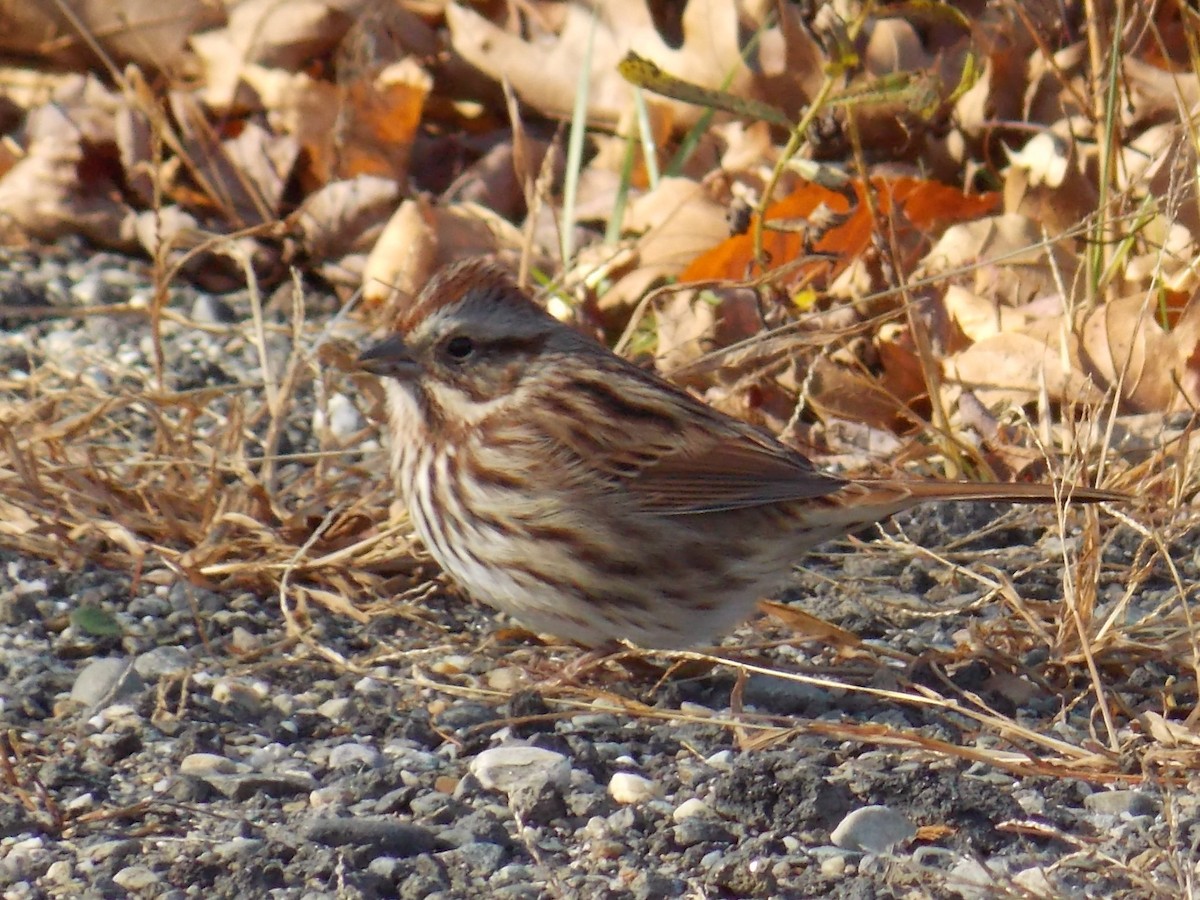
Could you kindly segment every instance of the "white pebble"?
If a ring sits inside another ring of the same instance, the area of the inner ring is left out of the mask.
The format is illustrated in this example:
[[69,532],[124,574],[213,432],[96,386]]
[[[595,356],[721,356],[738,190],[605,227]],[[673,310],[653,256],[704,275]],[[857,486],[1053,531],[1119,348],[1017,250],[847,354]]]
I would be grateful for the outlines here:
[[638,804],[657,798],[659,794],[658,786],[651,780],[635,773],[619,772],[611,777],[608,787],[608,792],[615,801],[622,804]]
[[830,877],[840,877],[844,875],[846,868],[847,861],[845,857],[840,855],[836,855],[827,857],[821,861],[820,870],[823,875]]
[[711,808],[703,801],[694,797],[684,801],[676,807],[672,814],[674,821],[679,822],[690,817],[701,816],[706,816],[711,814]]
[[484,679],[488,687],[496,691],[511,692],[518,690],[528,684],[529,678],[524,670],[517,667],[502,666],[488,671],[485,675]]
[[350,706],[350,699],[339,697],[337,698],[332,698],[320,704],[317,708],[317,712],[322,715],[331,720],[336,721],[343,719],[346,715]]
[[133,893],[141,893],[160,885],[160,879],[152,870],[144,866],[135,865],[124,868],[113,875],[112,880],[118,885]]
[[733,758],[733,753],[729,750],[722,750],[711,755],[704,761],[712,768],[723,771],[727,771],[732,768]]
[[190,754],[182,759],[179,765],[179,773],[199,777],[203,777],[214,774],[234,774],[237,770],[237,765],[233,760],[218,754],[199,752]]
[[874,805],[857,809],[846,815],[834,830],[831,837],[834,845],[843,849],[872,853],[886,853],[895,845],[916,835],[916,828],[905,816],[885,806]]
[[470,762],[469,770],[484,787],[507,793],[526,783],[548,782],[560,788],[566,787],[569,783],[571,766],[567,757],[557,752],[535,747],[512,745],[484,750]]

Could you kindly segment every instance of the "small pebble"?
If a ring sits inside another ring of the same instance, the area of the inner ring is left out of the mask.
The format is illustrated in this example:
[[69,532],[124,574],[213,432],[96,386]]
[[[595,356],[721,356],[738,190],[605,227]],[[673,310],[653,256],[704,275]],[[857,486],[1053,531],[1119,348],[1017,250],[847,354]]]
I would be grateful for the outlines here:
[[335,747],[329,752],[328,765],[330,769],[336,769],[352,766],[364,768],[373,768],[379,766],[382,761],[382,754],[374,748],[368,745],[360,743],[345,743]]
[[246,654],[258,650],[261,646],[261,639],[242,626],[236,626],[230,634],[229,645],[231,651],[238,654]]
[[219,297],[207,293],[198,295],[191,308],[191,318],[199,324],[231,324],[237,321],[238,317],[235,311],[229,304]]
[[434,849],[434,833],[425,828],[384,817],[360,817],[354,818],[323,817],[312,820],[306,831],[306,837],[310,841],[328,846],[358,846],[374,850],[376,855],[404,857],[427,853]]
[[70,696],[72,700],[88,707],[111,704],[139,693],[145,688],[145,683],[134,669],[132,659],[123,657],[93,659],[76,677]]
[[1035,897],[1053,897],[1056,893],[1055,887],[1046,873],[1045,869],[1038,867],[1031,867],[1016,873],[1013,877],[1013,883],[1029,895]]
[[185,648],[178,646],[158,646],[141,654],[134,660],[134,668],[146,681],[156,681],[160,678],[181,675],[193,665],[191,656]]
[[985,900],[996,896],[1000,882],[998,876],[977,860],[973,858],[963,858],[950,869],[947,876],[948,883],[953,884],[957,893],[965,900]]
[[239,802],[245,801],[260,793],[270,797],[285,797],[311,793],[317,786],[315,779],[307,773],[293,772],[273,774],[254,773],[231,775],[213,775],[203,779],[210,785],[226,797]]
[[685,800],[676,807],[672,814],[673,819],[678,822],[691,817],[712,815],[712,810],[706,803],[698,798],[693,797]]
[[705,761],[709,766],[720,771],[728,771],[732,769],[734,755],[732,751],[728,750],[722,750],[709,756]]
[[567,757],[554,751],[529,746],[512,745],[485,750],[472,759],[469,769],[483,787],[507,793],[520,786],[541,783],[549,783],[560,789],[569,785],[571,765]]
[[269,693],[267,686],[260,681],[237,677],[223,677],[216,680],[212,686],[212,697],[215,702],[225,705],[236,705],[252,711],[261,709]]
[[528,685],[529,679],[525,671],[516,667],[501,666],[490,670],[485,674],[484,679],[488,687],[494,690],[509,693],[517,691]]
[[62,883],[70,880],[74,874],[74,866],[72,862],[67,860],[59,860],[50,864],[43,877],[47,881],[53,883]]
[[334,721],[339,721],[345,718],[350,706],[351,701],[347,698],[341,697],[334,697],[320,704],[317,708],[318,713]]
[[658,784],[645,777],[634,773],[618,772],[613,775],[609,782],[608,792],[614,801],[623,804],[638,804],[657,798],[660,794]]
[[1098,791],[1085,797],[1083,802],[1086,808],[1095,813],[1118,816],[1122,815],[1137,816],[1158,814],[1159,802],[1152,796],[1143,791],[1135,790],[1112,790],[1110,791]]
[[916,828],[906,817],[885,806],[874,805],[859,808],[846,815],[832,833],[833,844],[843,849],[873,853],[887,853],[897,844],[910,838],[916,834]]
[[847,863],[846,857],[842,855],[832,855],[823,859],[820,864],[820,870],[823,875],[836,878],[841,877],[845,874]]
[[137,893],[146,892],[160,885],[160,878],[148,867],[136,865],[123,868],[113,875],[112,879],[114,883],[130,892]]
[[203,778],[210,775],[227,774],[234,774],[237,770],[237,764],[226,757],[216,754],[199,752],[190,754],[181,760],[179,766],[180,774]]

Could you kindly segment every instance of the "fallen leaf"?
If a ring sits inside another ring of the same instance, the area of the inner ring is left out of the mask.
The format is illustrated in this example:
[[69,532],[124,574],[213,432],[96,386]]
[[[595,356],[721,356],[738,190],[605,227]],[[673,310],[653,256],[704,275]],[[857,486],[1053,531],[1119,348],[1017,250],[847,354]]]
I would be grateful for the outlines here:
[[[854,206],[843,193],[807,182],[767,209],[763,243],[770,270],[799,259],[808,240],[814,253],[836,256],[836,263],[822,258],[799,266],[790,277],[791,284],[823,277],[832,278],[852,264],[870,244],[877,221],[865,201],[865,188],[858,180],[850,185],[856,198]],[[994,209],[999,198],[993,194],[966,196],[960,190],[934,182],[908,178],[874,178],[872,187],[878,214],[891,220],[891,234],[900,246],[920,241],[952,222],[976,218]],[[751,233],[736,235],[697,257],[680,276],[681,281],[728,279],[742,280],[753,270],[753,239]],[[808,222],[808,229],[779,227]],[[823,228],[822,221],[833,223]]]
[[[349,254],[356,253],[365,254],[374,243],[400,198],[400,187],[393,179],[365,175],[354,178],[332,182],[310,194],[287,221],[299,233],[306,253],[312,259],[326,263],[334,262]],[[335,283],[351,284],[335,277]]]
[[405,200],[391,217],[368,255],[363,273],[363,302],[380,310],[376,319],[384,325],[389,324],[398,314],[397,305],[411,300],[428,281],[433,273],[437,256],[437,236],[433,216],[427,201],[418,198]]
[[[454,2],[446,7],[445,14],[455,52],[497,81],[506,78],[523,102],[547,115],[566,119],[572,115],[582,64],[590,62],[587,102],[588,124],[614,127],[632,100],[632,88],[618,72],[619,61],[631,50],[679,78],[707,88],[721,88],[732,72],[732,82],[725,90],[747,95],[751,75],[738,46],[739,24],[737,6],[724,0],[689,0],[682,16],[683,45],[671,48],[658,32],[645,0],[608,0],[591,12],[582,5],[568,4],[561,10],[565,20],[557,34],[536,34],[529,40],[498,27],[479,13]],[[694,105],[675,102],[675,120],[682,128],[694,123],[704,110]]]
[[1197,366],[1197,351],[1200,346],[1200,303],[1194,300],[1183,312],[1175,328],[1168,333],[1156,320],[1157,303],[1154,294],[1140,293],[1108,302],[1083,318],[1079,331],[1080,351],[1085,366],[1094,371],[1109,384],[1119,388],[1121,396],[1133,412],[1161,411],[1166,412],[1195,409],[1200,402],[1200,370]]
[[1036,402],[1043,385],[1052,400],[1099,404],[1103,399],[1103,391],[1079,369],[1076,353],[1069,353],[1065,364],[1056,342],[1022,333],[1000,333],[980,341],[958,354],[946,360],[944,381],[970,391],[989,409],[1007,406],[1019,407]]

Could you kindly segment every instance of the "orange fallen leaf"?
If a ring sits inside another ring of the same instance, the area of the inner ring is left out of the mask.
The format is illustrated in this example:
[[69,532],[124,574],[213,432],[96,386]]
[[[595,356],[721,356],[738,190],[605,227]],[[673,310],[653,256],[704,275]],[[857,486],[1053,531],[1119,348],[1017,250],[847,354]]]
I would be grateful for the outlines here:
[[[769,261],[766,268],[773,269],[796,259],[805,251],[802,233],[771,229],[772,222],[785,223],[816,218],[822,211],[845,214],[847,218],[824,231],[812,242],[812,252],[837,256],[837,263],[822,258],[800,266],[796,281],[819,276],[834,277],[869,247],[876,220],[866,202],[863,183],[859,180],[852,185],[856,200],[853,208],[845,195],[809,182],[767,208],[763,247]],[[996,194],[964,195],[960,190],[936,182],[905,178],[892,179],[874,178],[871,183],[879,215],[892,218],[892,229],[902,247],[910,236],[923,238],[956,222],[974,219],[994,211],[1000,199]],[[692,261],[679,278],[683,282],[746,278],[753,268],[753,240],[750,233],[732,236]]]

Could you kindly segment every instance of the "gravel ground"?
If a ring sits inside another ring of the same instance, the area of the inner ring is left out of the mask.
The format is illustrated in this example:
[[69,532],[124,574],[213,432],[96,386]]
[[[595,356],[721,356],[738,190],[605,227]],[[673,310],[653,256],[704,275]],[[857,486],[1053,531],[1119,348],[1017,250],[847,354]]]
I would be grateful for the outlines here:
[[[1104,781],[1040,770],[1026,749],[956,711],[856,689],[970,691],[1002,715],[1077,747],[1094,747],[1102,728],[1086,673],[1033,650],[1023,659],[965,649],[1003,631],[1007,608],[973,602],[984,594],[978,583],[896,541],[839,544],[807,559],[785,599],[887,650],[850,656],[823,642],[803,642],[774,620],[759,620],[726,640],[724,650],[840,682],[836,687],[700,666],[667,674],[609,664],[565,684],[561,673],[578,652],[525,639],[488,612],[440,588],[362,623],[315,611],[310,645],[287,639],[276,597],[132,581],[129,572],[61,565],[0,549],[0,711],[7,762],[0,772],[0,880],[4,897],[573,897],[593,898],[743,897],[1185,897],[1197,875],[1200,797],[1184,772],[1174,783],[1144,777],[1146,744],[1122,717],[1124,754]],[[926,508],[895,523],[912,542],[1011,574],[1019,596],[1049,605],[1062,595],[1061,544],[1051,514],[977,506]],[[71,247],[9,256],[0,277],[0,305],[66,306],[121,302],[151,291],[143,264]],[[0,359],[14,378],[44,357],[70,362],[79,378],[113,379],[104,359],[147,366],[143,323],[136,319],[5,319],[0,308]],[[231,355],[218,337],[176,326],[167,331],[174,387],[256,381],[254,354]],[[1183,716],[1196,700],[1190,662],[1145,656],[1102,669],[1131,708],[1169,709],[1143,702],[1176,679]],[[172,306],[210,320],[246,318],[246,297],[209,298],[185,286]],[[1114,538],[1103,547],[1106,582],[1133,558],[1138,536],[1109,523]],[[1172,591],[1165,576],[1147,580],[1128,616],[1155,609]],[[1200,582],[1195,553],[1181,540],[1177,563],[1184,584]],[[1003,749],[1030,763],[1022,775],[985,761]],[[1122,598],[1119,583],[1101,587],[1097,619]],[[312,411],[300,408],[289,440],[303,446]],[[936,742],[982,751],[976,758],[937,751]]]

